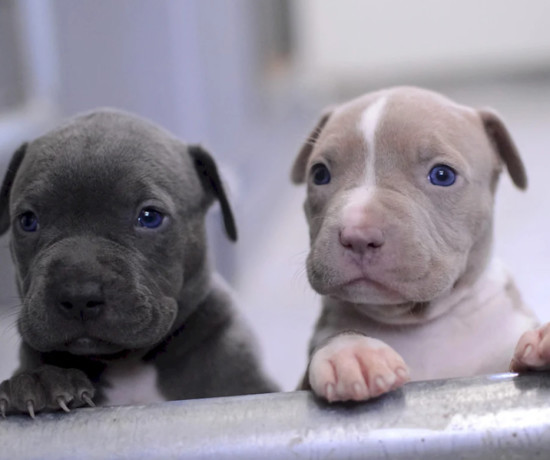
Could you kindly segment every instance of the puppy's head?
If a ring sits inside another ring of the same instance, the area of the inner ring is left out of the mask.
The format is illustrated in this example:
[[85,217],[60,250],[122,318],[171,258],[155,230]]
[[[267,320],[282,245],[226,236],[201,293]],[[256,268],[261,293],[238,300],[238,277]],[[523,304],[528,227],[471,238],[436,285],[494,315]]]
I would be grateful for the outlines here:
[[[493,198],[502,166],[506,165],[515,185],[526,188],[526,176],[518,153],[503,124],[495,113],[461,106],[435,93],[415,88],[397,88],[369,94],[326,112],[300,151],[291,173],[294,183],[307,182],[306,216],[309,224],[311,248],[307,262],[309,281],[319,293],[357,304],[390,305],[425,304],[448,294],[455,288],[473,283],[486,264],[491,247]],[[387,315],[391,316],[391,308],[383,307]]]
[[11,251],[16,267],[18,288],[22,299],[19,327],[23,340],[39,351],[59,350],[84,355],[108,355],[122,351],[146,348],[158,343],[204,294],[208,280],[204,220],[205,212],[215,198],[220,200],[229,237],[235,241],[236,233],[232,215],[213,160],[201,147],[185,145],[160,128],[135,116],[114,110],[98,110],[75,118],[59,128],[21,147],[13,156],[0,193],[0,233],[11,229]]

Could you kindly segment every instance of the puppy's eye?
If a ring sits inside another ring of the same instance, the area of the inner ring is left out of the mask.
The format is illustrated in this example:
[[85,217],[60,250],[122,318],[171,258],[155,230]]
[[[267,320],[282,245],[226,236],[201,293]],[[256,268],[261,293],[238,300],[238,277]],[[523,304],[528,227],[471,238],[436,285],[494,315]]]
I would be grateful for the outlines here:
[[318,163],[313,165],[311,169],[311,173],[313,181],[316,185],[323,185],[328,184],[331,180],[331,175],[328,169],[323,163]]
[[143,227],[151,229],[158,228],[162,224],[164,219],[164,215],[160,212],[152,208],[145,208],[141,210],[137,220],[137,225]]
[[456,173],[450,166],[444,165],[436,165],[430,170],[428,178],[433,185],[446,187],[450,186],[454,184],[456,180]]
[[32,211],[28,211],[20,215],[19,220],[20,226],[23,231],[28,232],[35,232],[38,228],[38,218]]

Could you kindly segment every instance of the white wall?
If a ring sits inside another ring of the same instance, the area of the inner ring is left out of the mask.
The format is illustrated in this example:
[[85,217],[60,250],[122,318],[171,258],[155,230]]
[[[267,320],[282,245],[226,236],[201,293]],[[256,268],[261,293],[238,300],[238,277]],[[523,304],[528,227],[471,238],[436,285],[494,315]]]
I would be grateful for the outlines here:
[[550,2],[546,0],[354,0],[301,0],[293,3],[298,50],[296,64],[300,78],[308,87],[323,88],[356,80],[394,80],[408,76],[452,77],[484,73],[514,72],[550,61]]

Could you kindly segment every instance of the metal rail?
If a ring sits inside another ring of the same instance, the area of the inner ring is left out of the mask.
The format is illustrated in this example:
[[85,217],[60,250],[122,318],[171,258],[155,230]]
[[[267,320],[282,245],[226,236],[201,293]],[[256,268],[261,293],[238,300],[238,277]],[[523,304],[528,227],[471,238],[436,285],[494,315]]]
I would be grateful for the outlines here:
[[43,414],[32,420],[27,416],[13,416],[0,421],[0,459],[103,459],[107,458],[162,459],[240,459],[423,459],[550,459],[550,373],[538,373],[519,376],[508,374],[472,378],[410,383],[403,389],[366,403],[329,405],[319,401],[307,392],[300,392],[171,402],[147,406],[117,407],[75,410],[69,414]]

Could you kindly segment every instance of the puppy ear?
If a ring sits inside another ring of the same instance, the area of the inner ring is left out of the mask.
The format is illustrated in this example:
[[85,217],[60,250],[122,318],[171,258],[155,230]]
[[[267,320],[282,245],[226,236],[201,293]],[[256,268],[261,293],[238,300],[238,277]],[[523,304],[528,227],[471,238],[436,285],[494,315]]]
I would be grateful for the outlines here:
[[326,109],[323,113],[316,126],[311,132],[300,150],[292,168],[291,175],[291,179],[294,184],[300,184],[305,182],[306,169],[307,163],[316,142],[321,133],[323,128],[332,114],[332,109]]
[[9,202],[11,189],[17,172],[26,152],[27,143],[24,143],[16,150],[12,157],[8,166],[0,192],[0,235],[2,235],[9,229],[10,223]]
[[478,111],[485,128],[485,130],[493,145],[496,151],[505,164],[510,175],[515,185],[522,190],[526,189],[527,185],[527,178],[525,168],[517,148],[503,121],[497,113],[490,109],[483,109]]
[[201,181],[203,187],[207,193],[213,195],[220,202],[225,228],[228,238],[232,241],[237,241],[237,231],[232,211],[220,178],[215,161],[208,152],[199,145],[189,145],[188,150],[193,160],[195,168]]

